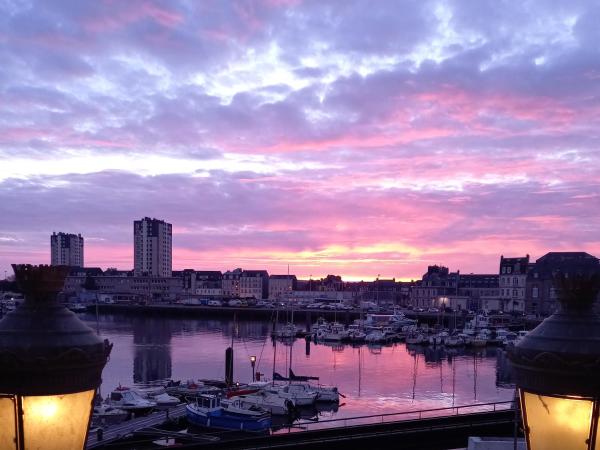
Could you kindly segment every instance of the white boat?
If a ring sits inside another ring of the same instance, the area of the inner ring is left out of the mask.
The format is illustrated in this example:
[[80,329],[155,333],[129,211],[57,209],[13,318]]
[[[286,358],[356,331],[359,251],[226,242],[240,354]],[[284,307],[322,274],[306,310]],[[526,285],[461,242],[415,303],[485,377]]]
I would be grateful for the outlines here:
[[529,332],[525,330],[520,330],[522,331],[518,331],[515,338],[510,344],[511,345],[516,345],[520,342],[526,337]]
[[[267,391],[260,391],[252,394],[246,394],[234,396],[229,399],[228,402],[238,402],[242,407],[251,406],[257,406],[274,415],[287,415],[292,413],[295,409],[295,404],[294,400],[287,398],[283,398],[280,396]],[[226,404],[226,401],[222,399],[222,404]]]
[[311,330],[313,332],[316,334],[320,329],[327,329],[329,328],[329,324],[324,317],[319,317],[316,322],[312,325]]
[[[303,406],[312,405],[317,401],[318,393],[305,385],[299,384],[276,384],[268,383],[262,390],[277,395],[282,398],[292,400],[296,406]],[[255,383],[251,383],[252,386]]]
[[156,408],[157,404],[155,401],[143,398],[140,394],[126,387],[119,387],[112,391],[107,400],[107,404],[113,407],[115,407],[136,415],[142,415],[147,413]]
[[277,329],[273,332],[273,336],[279,338],[295,338],[297,335],[299,330],[297,328],[294,324],[290,323],[284,325]]
[[317,330],[316,336],[317,340],[330,341],[341,341],[348,338],[349,334],[345,329],[344,325],[336,322],[333,322],[328,328],[324,328]]
[[440,345],[445,345],[446,341],[446,340],[449,336],[449,334],[448,333],[443,331],[431,336],[430,335],[429,342],[430,344],[439,346]]
[[367,334],[365,338],[365,342],[370,343],[381,343],[386,341],[386,337],[382,330],[373,330]]
[[366,333],[363,332],[358,324],[353,324],[349,325],[348,330],[347,329],[348,335],[347,340],[355,343],[364,342],[364,341],[366,337]]
[[427,337],[420,333],[412,332],[413,333],[409,333],[406,337],[406,343],[409,344],[417,344],[415,345],[426,343],[427,341]]
[[338,391],[337,387],[329,386],[323,386],[319,385],[307,384],[309,389],[317,392],[318,396],[317,397],[317,402],[339,402],[340,394]]
[[483,347],[487,346],[489,338],[488,334],[480,332],[480,333],[475,336],[471,339],[471,346],[478,347]]
[[474,318],[467,322],[463,330],[463,333],[469,335],[473,336],[478,334],[482,329],[487,329],[490,325],[489,318],[485,315],[481,314],[477,314]]
[[157,403],[157,409],[163,409],[172,407],[181,404],[181,400],[177,397],[170,395],[166,393],[159,394],[149,398]]
[[445,345],[448,347],[456,347],[464,345],[464,340],[459,335],[453,334],[455,335],[448,336],[445,340]]

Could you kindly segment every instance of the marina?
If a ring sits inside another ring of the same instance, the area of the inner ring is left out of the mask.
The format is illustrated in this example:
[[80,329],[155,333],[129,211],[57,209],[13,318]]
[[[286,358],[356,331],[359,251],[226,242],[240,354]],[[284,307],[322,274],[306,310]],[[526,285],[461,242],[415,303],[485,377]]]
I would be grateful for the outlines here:
[[[290,378],[319,378],[309,383],[324,389],[336,388],[337,397],[331,402],[310,402],[303,406],[294,399],[295,414],[273,415],[272,433],[288,430],[335,427],[345,423],[361,422],[355,418],[506,401],[513,401],[514,391],[503,348],[496,346],[476,347],[408,344],[398,341],[376,344],[315,340],[316,336],[293,338],[272,338],[273,323],[266,321],[214,318],[198,319],[164,318],[126,314],[94,314],[87,312],[78,315],[102,336],[116,342],[115,350],[104,372],[100,394],[105,398],[119,386],[127,386],[142,392],[163,387],[168,394],[216,393],[220,387],[203,383],[212,380],[223,380],[225,375],[225,348],[233,346],[233,378],[241,389],[262,387],[267,396],[278,385],[282,389],[299,384],[290,382]],[[255,393],[243,391],[237,401],[256,404]],[[152,413],[145,418],[159,417],[163,420],[151,419],[154,427],[165,421],[165,411]],[[169,409],[169,418],[186,414],[177,406]],[[131,433],[139,426],[127,425],[128,421],[118,425]],[[104,434],[105,440],[113,431],[114,425],[109,425]],[[273,384],[272,373],[282,379]],[[255,368],[249,363],[252,355],[256,360]],[[321,326],[326,326],[326,320],[320,320]]]

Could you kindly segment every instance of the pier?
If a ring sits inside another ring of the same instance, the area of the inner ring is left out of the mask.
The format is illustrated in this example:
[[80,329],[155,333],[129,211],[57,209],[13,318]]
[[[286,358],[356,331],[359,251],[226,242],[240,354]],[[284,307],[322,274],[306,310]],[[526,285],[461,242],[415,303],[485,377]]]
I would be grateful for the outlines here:
[[100,447],[131,435],[135,432],[145,428],[150,428],[165,424],[166,422],[178,420],[186,415],[186,405],[184,404],[163,411],[158,411],[149,415],[136,418],[114,425],[108,427],[101,432],[101,440],[97,432],[90,432],[87,440],[86,449],[91,449]]
[[[207,431],[203,434],[195,434],[186,448],[217,449],[255,449],[278,448],[282,449],[296,447],[316,449],[346,449],[357,444],[374,445],[378,448],[398,448],[400,444],[404,449],[444,449],[464,446],[469,436],[512,436],[515,430],[515,411],[513,401],[481,404],[374,415],[318,421],[303,421],[275,431],[269,435],[255,435],[231,431]],[[127,449],[131,444],[130,438],[138,440],[143,435],[158,437],[181,437],[186,435],[178,432],[157,433],[155,429],[143,434],[142,429],[157,426],[154,420],[148,420],[146,424],[141,418],[131,422],[126,428],[117,426],[110,430],[110,446],[108,440],[98,441],[88,440],[88,449],[95,448]],[[185,415],[185,408],[181,408],[180,414]],[[119,437],[125,440],[118,441]]]

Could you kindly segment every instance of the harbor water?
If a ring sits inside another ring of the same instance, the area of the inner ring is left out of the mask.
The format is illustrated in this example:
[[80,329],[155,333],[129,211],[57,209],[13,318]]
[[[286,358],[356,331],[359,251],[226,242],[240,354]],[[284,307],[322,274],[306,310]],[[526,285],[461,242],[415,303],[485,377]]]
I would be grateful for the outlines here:
[[146,386],[172,380],[225,379],[225,349],[233,344],[234,354],[234,380],[241,382],[252,382],[251,356],[256,356],[256,371],[271,380],[273,370],[285,376],[290,366],[297,375],[319,376],[321,384],[337,386],[343,397],[339,406],[324,406],[307,413],[307,417],[323,420],[513,400],[514,391],[504,350],[494,347],[479,349],[414,346],[399,343],[384,345],[317,344],[300,338],[291,342],[273,341],[270,336],[271,326],[269,321],[213,319],[183,319],[111,314],[96,315],[87,313],[79,316],[102,336],[115,344],[104,372],[101,393],[105,397],[117,386]]

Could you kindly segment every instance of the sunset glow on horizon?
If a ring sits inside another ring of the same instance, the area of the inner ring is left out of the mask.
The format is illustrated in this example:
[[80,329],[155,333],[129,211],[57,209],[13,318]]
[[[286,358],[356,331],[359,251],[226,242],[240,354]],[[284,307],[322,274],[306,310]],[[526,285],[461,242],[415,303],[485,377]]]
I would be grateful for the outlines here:
[[294,0],[202,1],[8,1],[0,3],[0,279],[13,263],[49,264],[51,232],[81,233],[85,240],[85,266],[133,268],[133,221],[149,215],[173,223],[173,269],[193,268],[198,270],[265,269],[274,274],[292,273],[304,279],[338,275],[349,281],[395,278],[400,281],[420,278],[429,265],[441,264],[464,273],[498,273],[500,255],[539,257],[550,251],[583,251],[600,256],[600,6],[591,1],[358,1],[339,2]]

